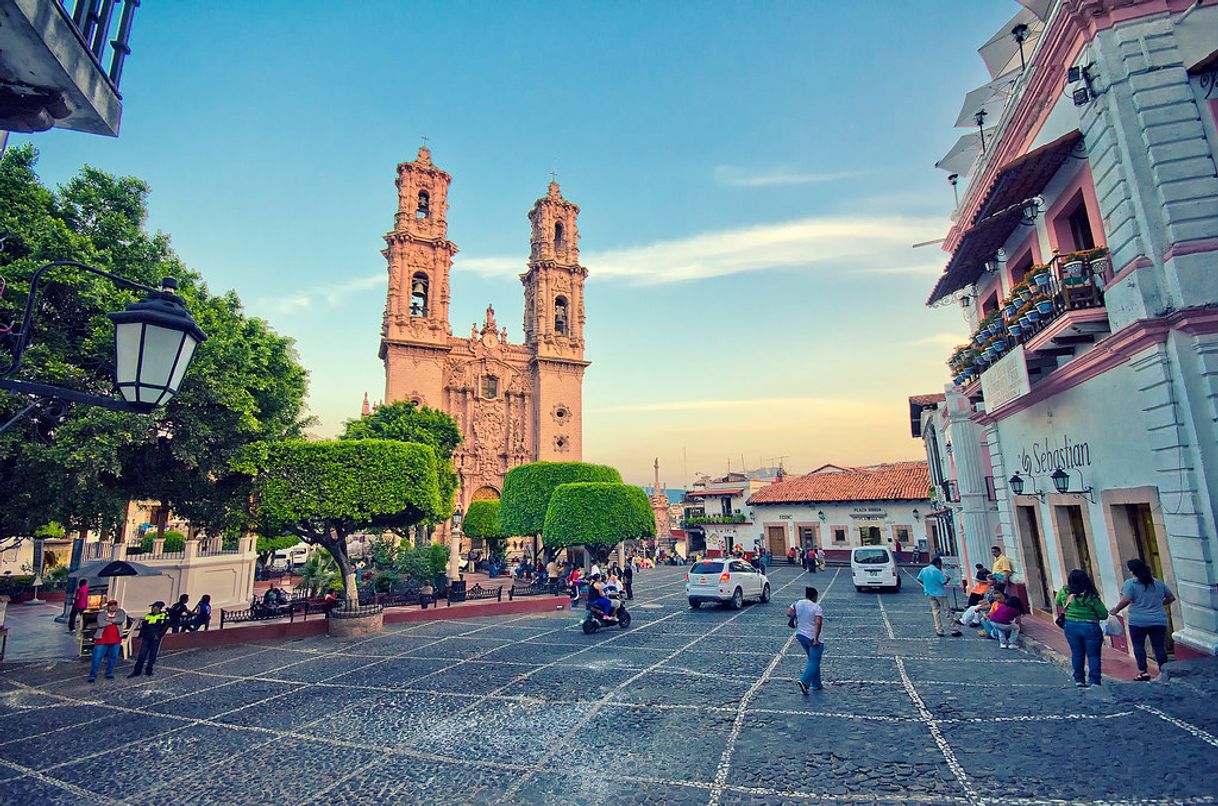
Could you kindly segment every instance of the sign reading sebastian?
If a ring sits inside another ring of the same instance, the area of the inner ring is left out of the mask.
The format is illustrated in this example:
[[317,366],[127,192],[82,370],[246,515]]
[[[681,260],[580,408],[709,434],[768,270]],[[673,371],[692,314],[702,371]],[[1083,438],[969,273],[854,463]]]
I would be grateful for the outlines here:
[[1028,475],[1050,473],[1059,468],[1066,470],[1091,466],[1089,442],[1072,442],[1068,435],[1056,440],[1047,438],[1042,441],[1033,442],[1030,451],[1026,448],[1021,450],[1019,458],[1019,465],[1022,471]]

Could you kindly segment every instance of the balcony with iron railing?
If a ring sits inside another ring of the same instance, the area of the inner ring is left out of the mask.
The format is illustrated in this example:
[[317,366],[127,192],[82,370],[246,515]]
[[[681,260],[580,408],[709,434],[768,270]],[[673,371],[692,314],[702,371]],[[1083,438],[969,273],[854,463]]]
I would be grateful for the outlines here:
[[135,12],[142,0],[0,0],[0,129],[23,132],[38,132],[54,127],[113,136],[118,134],[122,105],[119,88],[126,60],[131,52],[130,42]]
[[970,397],[980,397],[980,376],[1017,348],[1022,348],[1030,383],[1051,372],[1111,332],[1103,288],[1112,275],[1107,249],[1057,255],[1047,265],[1035,267],[1001,304],[983,320],[968,344],[957,348],[948,362],[955,382]]

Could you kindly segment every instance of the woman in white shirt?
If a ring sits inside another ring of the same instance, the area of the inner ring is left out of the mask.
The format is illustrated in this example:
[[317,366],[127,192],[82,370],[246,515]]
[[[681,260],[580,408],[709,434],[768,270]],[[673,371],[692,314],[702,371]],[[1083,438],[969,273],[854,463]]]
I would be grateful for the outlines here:
[[806,696],[810,690],[822,690],[820,667],[824,646],[821,636],[823,624],[823,611],[818,602],[818,590],[813,587],[805,587],[805,598],[797,601],[787,610],[788,617],[794,616],[796,620],[796,637],[808,655],[808,661],[803,673],[797,682],[802,693]]

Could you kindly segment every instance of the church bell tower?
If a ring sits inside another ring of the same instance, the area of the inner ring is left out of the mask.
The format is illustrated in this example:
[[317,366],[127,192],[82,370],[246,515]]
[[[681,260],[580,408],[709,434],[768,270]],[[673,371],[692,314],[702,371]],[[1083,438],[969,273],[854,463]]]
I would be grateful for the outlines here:
[[584,358],[584,286],[588,273],[579,263],[578,206],[563,198],[557,181],[550,181],[545,197],[537,200],[528,215],[531,226],[531,252],[527,271],[521,277],[525,292],[524,315],[525,342],[530,354],[535,386],[540,403],[534,413],[535,450],[539,460],[558,461],[577,461],[582,458],[582,377],[588,362]]
[[386,248],[382,253],[388,261],[388,294],[382,330],[381,358],[385,358],[387,342],[445,346],[451,331],[448,318],[450,269],[458,247],[447,239],[447,196],[452,177],[432,163],[430,150],[424,146],[419,149],[416,161],[398,164],[396,181],[398,204],[393,230],[385,236]]

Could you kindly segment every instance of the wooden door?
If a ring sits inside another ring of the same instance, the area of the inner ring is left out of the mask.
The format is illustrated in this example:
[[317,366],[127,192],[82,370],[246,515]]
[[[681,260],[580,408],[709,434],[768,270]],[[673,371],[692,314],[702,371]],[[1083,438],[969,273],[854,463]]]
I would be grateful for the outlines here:
[[778,557],[785,556],[787,549],[787,538],[785,526],[767,526],[767,544],[770,552],[773,556]]

